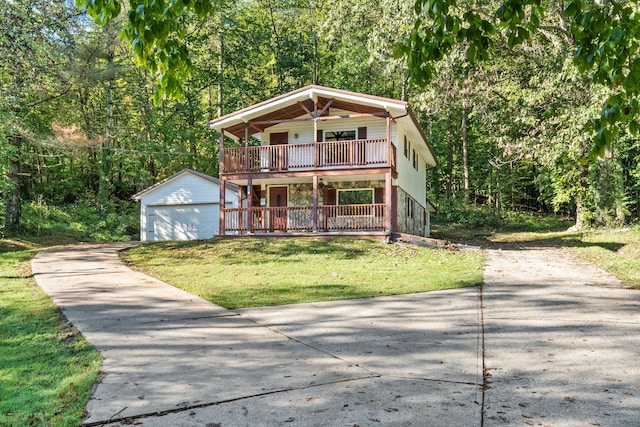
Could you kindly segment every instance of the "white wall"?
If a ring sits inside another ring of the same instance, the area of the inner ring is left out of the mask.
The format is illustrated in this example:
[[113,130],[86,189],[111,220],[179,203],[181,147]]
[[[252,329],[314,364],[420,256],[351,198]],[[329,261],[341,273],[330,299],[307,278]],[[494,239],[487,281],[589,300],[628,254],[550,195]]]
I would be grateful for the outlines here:
[[[404,138],[405,134],[398,124],[391,122],[391,139],[396,148],[396,165],[398,173],[397,185],[424,207],[426,206],[426,161],[417,149],[416,151],[419,159],[418,170],[414,169],[412,163],[412,151],[409,152],[409,158],[404,157]],[[386,138],[386,117],[361,117],[350,119],[335,119],[318,122],[318,129],[325,131],[348,130],[355,130],[359,127],[367,126],[367,138]],[[288,132],[288,144],[309,143],[314,139],[313,122],[310,120],[297,122],[286,122],[271,127],[261,135],[262,144],[269,144],[270,133]],[[330,109],[329,115],[354,114],[352,112],[334,109]],[[415,141],[410,140],[412,149],[415,149]],[[297,133],[299,138],[294,138]]]
[[408,138],[410,145],[410,149],[407,158],[404,154],[404,134],[400,128],[396,142],[396,165],[398,172],[398,178],[397,183],[403,190],[424,207],[426,206],[426,163],[424,159],[416,149],[418,159],[418,171],[413,166],[412,159],[413,151],[416,143]]
[[[215,183],[190,173],[186,172],[149,191],[140,198],[140,240],[145,241],[147,237],[147,230],[148,206],[196,205],[219,204],[219,185]],[[226,207],[237,207],[238,197],[236,192],[231,190],[227,187],[225,195]],[[219,217],[215,219],[219,222]]]
[[[362,117],[350,119],[335,119],[323,121],[318,120],[318,129],[325,131],[350,130],[357,130],[358,127],[367,127],[367,138],[373,139],[378,138],[386,138],[386,119],[383,117]],[[314,139],[314,132],[313,121],[309,121],[291,122],[287,122],[272,126],[260,136],[263,144],[269,144],[269,134],[287,131],[289,135],[288,140],[289,144],[304,143],[311,143]],[[352,112],[334,109],[330,109],[329,115],[354,114]],[[298,138],[294,137],[297,132]]]

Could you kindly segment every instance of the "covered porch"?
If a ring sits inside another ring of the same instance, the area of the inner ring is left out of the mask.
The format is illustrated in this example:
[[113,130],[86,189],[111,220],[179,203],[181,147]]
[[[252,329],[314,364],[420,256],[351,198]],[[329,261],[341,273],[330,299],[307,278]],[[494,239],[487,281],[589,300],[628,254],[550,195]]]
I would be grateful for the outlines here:
[[222,209],[220,235],[231,235],[283,233],[340,233],[361,232],[394,233],[394,212],[392,200],[393,190],[390,169],[386,173],[351,175],[321,175],[282,177],[277,179],[266,178],[235,180],[231,182],[240,187],[238,207]]
[[323,232],[366,231],[386,231],[385,222],[385,204],[375,204],[359,205],[327,206],[319,206],[315,209],[309,206],[287,207],[265,207],[225,209],[225,231],[234,234],[288,232]]
[[239,174],[284,171],[297,171],[346,168],[366,168],[391,166],[395,171],[396,148],[386,138],[368,139],[323,142],[314,142],[291,144],[237,147],[229,148],[223,148],[223,161],[221,165],[224,174]]

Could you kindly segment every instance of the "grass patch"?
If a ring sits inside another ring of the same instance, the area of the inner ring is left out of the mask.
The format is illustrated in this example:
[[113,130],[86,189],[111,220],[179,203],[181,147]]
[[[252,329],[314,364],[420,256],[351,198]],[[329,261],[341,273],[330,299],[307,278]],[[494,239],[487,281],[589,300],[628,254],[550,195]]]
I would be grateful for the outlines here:
[[567,245],[570,249],[584,259],[596,264],[601,268],[609,272],[635,289],[640,289],[640,227],[634,230],[622,231],[600,231],[583,234],[578,242],[572,242]]
[[28,242],[15,240],[1,240],[0,246],[0,426],[78,426],[84,414],[84,410],[102,361],[101,356],[64,318],[50,299],[36,284],[31,274],[30,261],[41,247]]
[[158,243],[134,247],[120,254],[126,262],[144,272],[226,308],[240,308],[357,298],[412,293],[479,285],[482,281],[483,255],[479,252],[463,252],[395,244],[386,245],[376,240],[339,238],[327,239],[303,238],[219,239],[204,242]]

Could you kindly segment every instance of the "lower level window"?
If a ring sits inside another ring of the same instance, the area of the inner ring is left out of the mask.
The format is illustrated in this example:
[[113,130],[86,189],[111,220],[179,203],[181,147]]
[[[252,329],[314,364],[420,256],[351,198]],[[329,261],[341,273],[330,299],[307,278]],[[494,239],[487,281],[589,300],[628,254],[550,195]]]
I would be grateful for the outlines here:
[[373,189],[339,189],[338,192],[338,205],[346,205],[369,204],[373,204],[374,200],[374,194]]

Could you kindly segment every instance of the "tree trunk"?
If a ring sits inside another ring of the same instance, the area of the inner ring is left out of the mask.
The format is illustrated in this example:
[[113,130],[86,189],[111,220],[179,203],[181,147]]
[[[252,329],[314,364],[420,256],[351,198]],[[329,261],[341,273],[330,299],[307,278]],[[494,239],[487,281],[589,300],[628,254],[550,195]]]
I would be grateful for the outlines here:
[[579,178],[578,186],[576,196],[576,222],[574,226],[569,229],[575,231],[580,231],[584,229],[585,223],[585,215],[586,209],[584,200],[587,189],[588,165],[582,166],[582,171]]
[[223,25],[220,25],[219,36],[219,46],[218,67],[217,71],[218,71],[217,99],[217,118],[221,117],[223,114],[223,80],[224,64],[223,60],[224,52],[224,42]]
[[446,168],[447,174],[446,173],[445,194],[446,198],[449,199],[453,196],[452,192],[453,180],[453,149],[451,139],[448,135],[447,137],[447,164]]
[[[113,129],[113,76],[107,81],[106,106],[105,140],[102,145],[100,165],[99,170],[99,174],[97,202],[98,212],[105,213],[108,203],[110,182],[111,164],[111,149]],[[113,52],[109,52],[107,59],[109,69],[113,64]]]
[[21,180],[20,153],[23,137],[16,134],[12,139],[10,143],[13,147],[14,153],[10,156],[9,171],[7,175],[8,181],[8,190],[6,194],[6,198],[5,227],[8,232],[13,233],[18,231],[21,221]]
[[468,202],[469,196],[470,187],[469,176],[469,159],[468,150],[469,146],[468,135],[468,110],[463,107],[462,114],[461,130],[462,136],[463,167],[463,182],[464,194],[465,202]]
[[501,218],[501,193],[500,172],[500,168],[496,166],[496,186],[495,207],[495,212],[496,218]]

